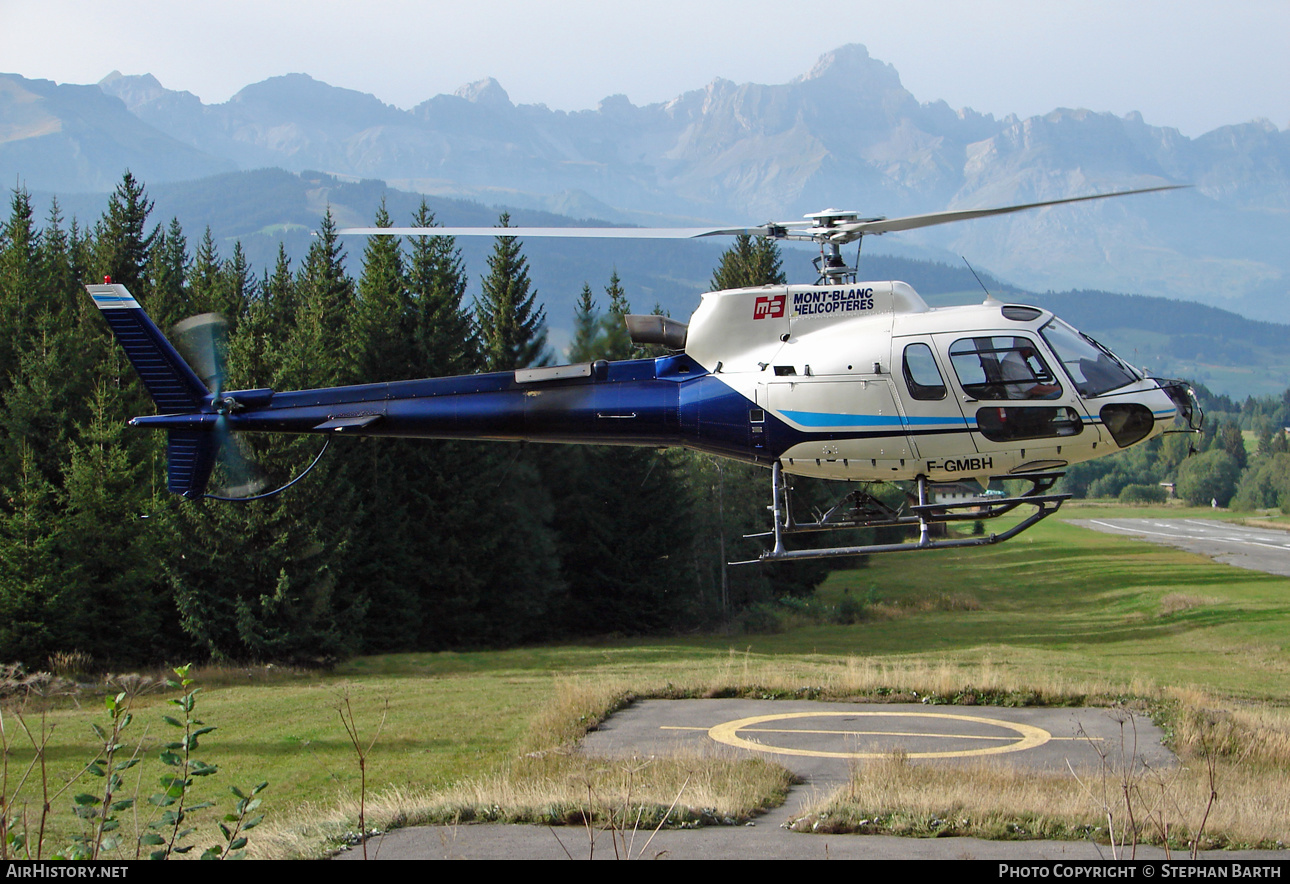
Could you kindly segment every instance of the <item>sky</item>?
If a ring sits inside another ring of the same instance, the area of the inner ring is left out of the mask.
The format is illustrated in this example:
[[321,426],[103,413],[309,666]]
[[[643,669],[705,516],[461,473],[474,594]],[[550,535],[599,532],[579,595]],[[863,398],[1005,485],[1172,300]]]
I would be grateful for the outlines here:
[[921,102],[940,100],[1000,117],[1041,115],[1058,107],[1081,107],[1118,114],[1139,111],[1150,125],[1175,127],[1190,138],[1224,125],[1265,117],[1282,129],[1290,128],[1290,0],[1024,0],[851,0],[813,4],[804,0],[649,0],[643,3],[620,0],[306,0],[0,0],[0,72],[77,84],[94,83],[115,69],[127,74],[151,73],[167,88],[192,92],[208,104],[226,101],[243,86],[285,73],[305,73],[332,85],[366,92],[403,109],[489,75],[497,79],[515,102],[572,111],[593,108],[608,95],[624,94],[636,105],[662,102],[721,77],[735,82],[784,83],[809,71],[822,53],[857,42],[898,71],[904,86]]

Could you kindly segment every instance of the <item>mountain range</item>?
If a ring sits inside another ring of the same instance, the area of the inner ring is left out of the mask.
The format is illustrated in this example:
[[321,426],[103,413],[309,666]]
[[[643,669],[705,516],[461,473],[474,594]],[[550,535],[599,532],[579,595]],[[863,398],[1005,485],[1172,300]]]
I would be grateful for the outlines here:
[[606,98],[593,110],[566,112],[512,103],[503,87],[491,78],[402,110],[363,94],[292,73],[247,86],[225,103],[206,105],[191,93],[168,90],[150,75],[109,74],[96,86],[63,85],[0,74],[0,174],[35,191],[65,193],[110,190],[126,166],[151,185],[266,167],[381,180],[398,189],[622,223],[748,223],[789,219],[829,206],[888,216],[1039,200],[1166,183],[1192,184],[1188,191],[1083,205],[903,234],[865,247],[925,258],[963,254],[1000,277],[1032,290],[1084,287],[1197,300],[1265,319],[1285,320],[1290,265],[1290,133],[1264,120],[1225,126],[1194,139],[1131,115],[1059,109],[1041,117],[999,119],[938,101],[921,102],[903,88],[896,70],[854,44],[824,55],[811,71],[785,85],[738,84],[720,79],[663,103],[637,107],[621,95]]

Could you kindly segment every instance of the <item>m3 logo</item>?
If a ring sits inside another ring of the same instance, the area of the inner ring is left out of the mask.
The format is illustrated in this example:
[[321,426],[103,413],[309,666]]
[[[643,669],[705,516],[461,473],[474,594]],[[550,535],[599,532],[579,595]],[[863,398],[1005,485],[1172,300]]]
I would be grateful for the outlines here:
[[786,295],[777,295],[775,296],[760,296],[756,298],[752,319],[757,320],[768,318],[781,318],[785,315]]

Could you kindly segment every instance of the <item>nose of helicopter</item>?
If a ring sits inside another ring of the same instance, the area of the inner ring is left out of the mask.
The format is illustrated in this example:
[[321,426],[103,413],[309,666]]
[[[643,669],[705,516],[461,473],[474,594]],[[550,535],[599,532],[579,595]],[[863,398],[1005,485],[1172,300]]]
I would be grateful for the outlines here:
[[1151,378],[1169,398],[1176,407],[1176,417],[1185,424],[1188,430],[1199,431],[1203,423],[1203,411],[1190,385],[1183,381],[1169,379]]
[[1190,387],[1183,381],[1152,378],[1143,378],[1137,391],[1126,391],[1114,401],[1103,404],[1096,411],[1098,418],[1119,448],[1126,448],[1164,432],[1181,422],[1187,431],[1199,431],[1203,414]]

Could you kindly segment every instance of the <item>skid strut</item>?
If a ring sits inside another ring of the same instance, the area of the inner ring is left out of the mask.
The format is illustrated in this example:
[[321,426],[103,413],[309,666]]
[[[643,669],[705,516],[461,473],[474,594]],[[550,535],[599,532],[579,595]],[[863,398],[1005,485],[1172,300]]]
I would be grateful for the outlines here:
[[[1032,482],[1031,490],[1013,498],[986,498],[946,503],[933,503],[930,499],[930,481],[922,475],[916,478],[917,503],[896,510],[864,491],[853,491],[832,508],[809,521],[797,522],[792,515],[791,489],[778,460],[772,464],[772,499],[773,531],[759,536],[773,538],[773,548],[763,551],[757,562],[811,559],[990,545],[1011,539],[1058,510],[1062,502],[1072,495],[1047,493],[1064,473],[1048,472],[997,478],[1026,479]],[[784,537],[791,534],[864,527],[902,527],[911,529],[917,525],[919,538],[913,542],[791,550],[785,548]],[[1005,531],[967,538],[932,539],[930,525],[961,521],[982,521],[1000,517],[1023,505],[1034,507],[1036,512]]]

